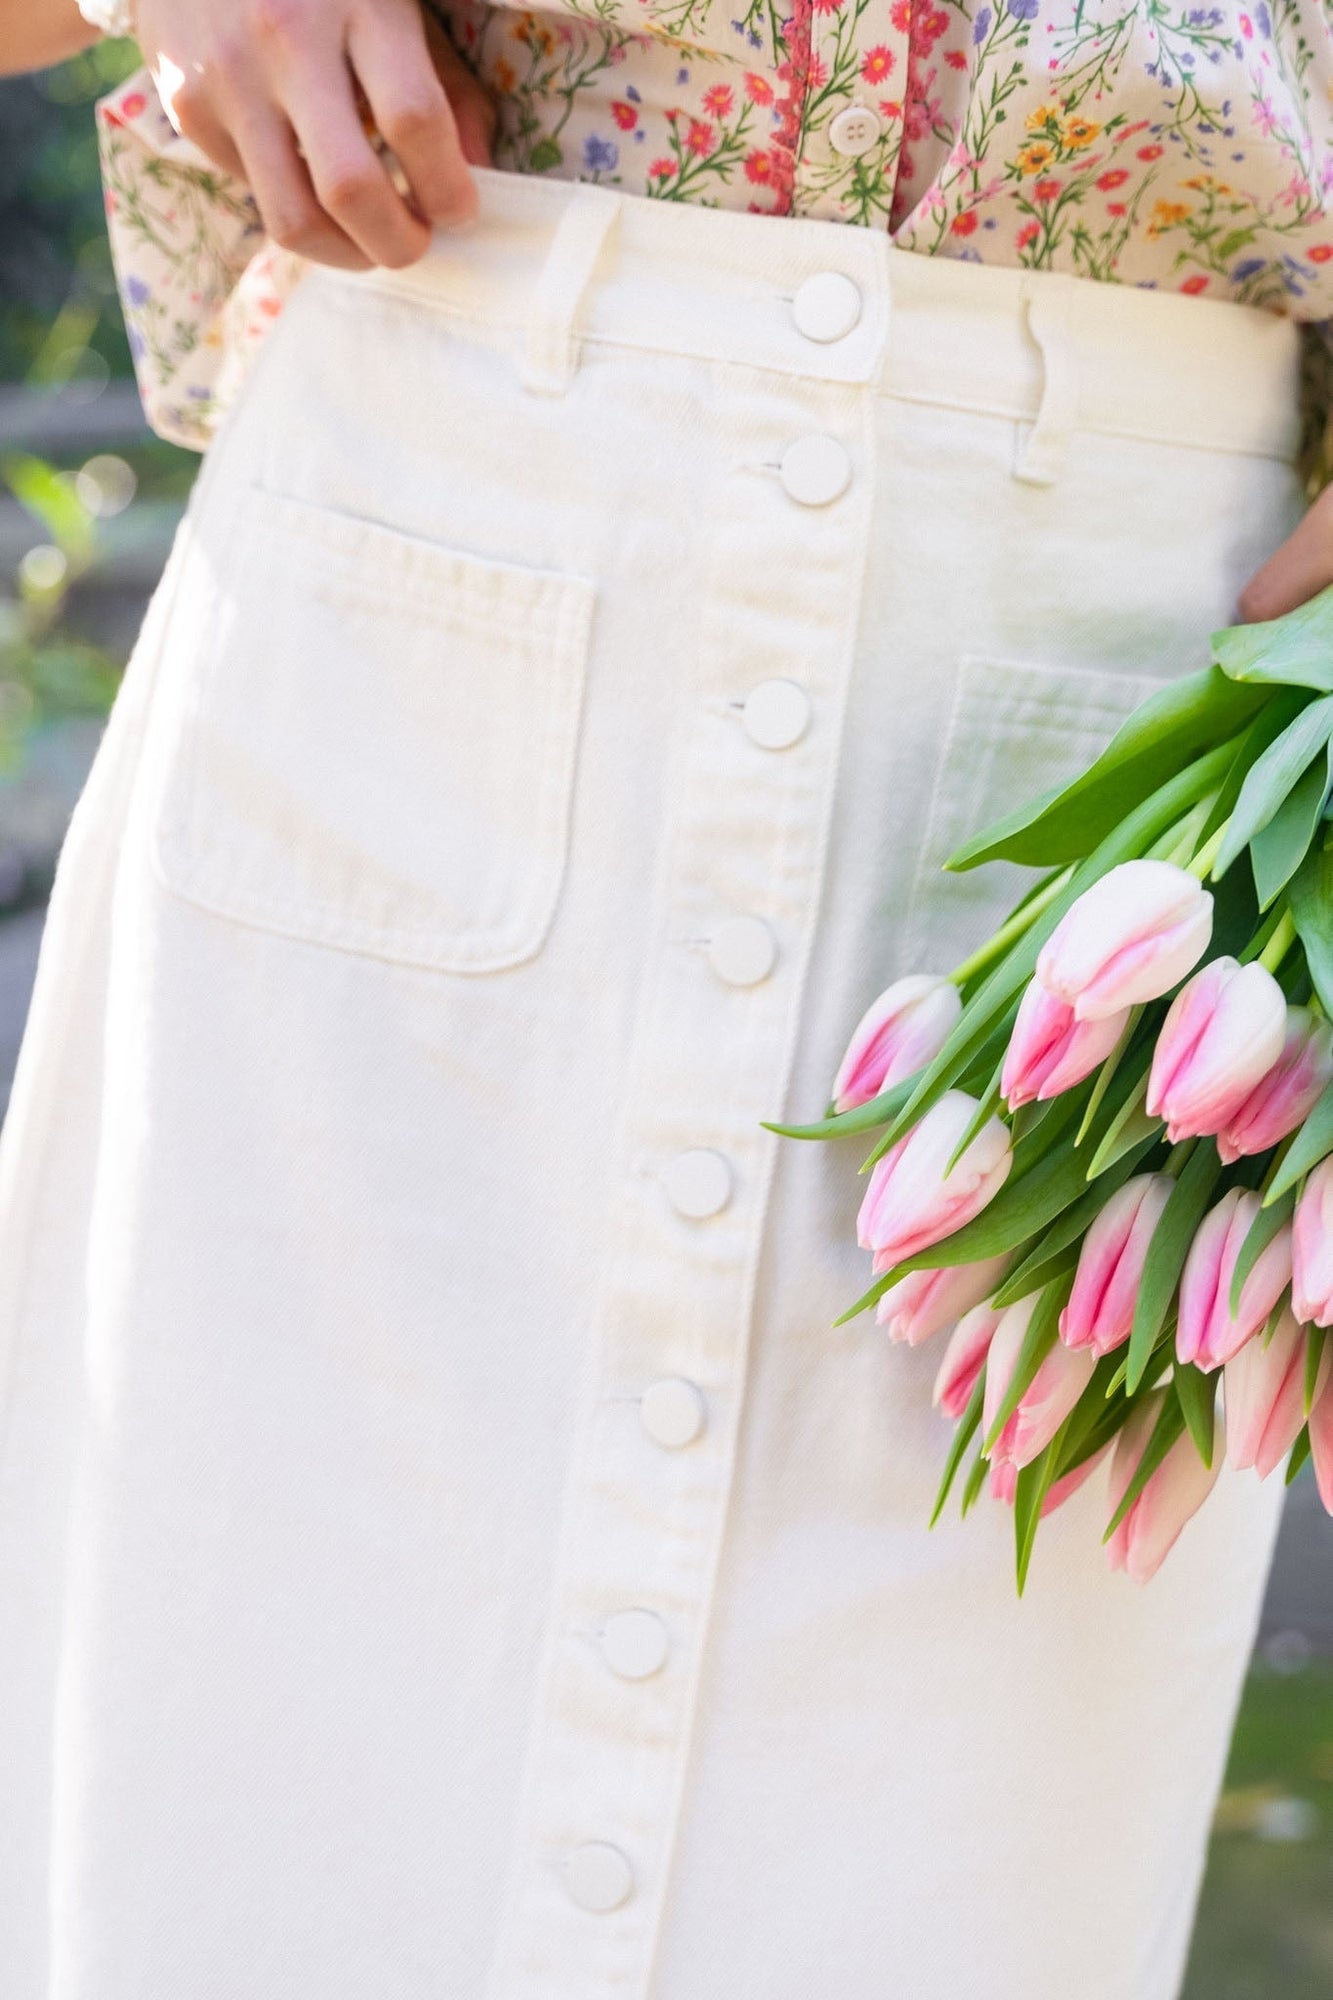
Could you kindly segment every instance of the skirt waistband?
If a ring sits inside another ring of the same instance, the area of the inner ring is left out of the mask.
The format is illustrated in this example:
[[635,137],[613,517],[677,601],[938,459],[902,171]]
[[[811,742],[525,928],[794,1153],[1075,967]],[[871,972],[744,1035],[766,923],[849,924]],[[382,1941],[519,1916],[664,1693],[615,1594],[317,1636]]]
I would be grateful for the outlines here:
[[480,168],[480,218],[461,232],[439,232],[423,259],[406,269],[347,273],[318,268],[305,281],[374,290],[414,300],[513,338],[525,387],[560,394],[587,350],[602,344],[743,365],[868,388],[886,395],[987,413],[1028,423],[1025,475],[1041,482],[1072,433],[1085,429],[1177,445],[1292,460],[1299,442],[1300,341],[1294,322],[1257,308],[1108,282],[901,251],[880,231],[825,220],[769,216],[656,200],[595,185]]

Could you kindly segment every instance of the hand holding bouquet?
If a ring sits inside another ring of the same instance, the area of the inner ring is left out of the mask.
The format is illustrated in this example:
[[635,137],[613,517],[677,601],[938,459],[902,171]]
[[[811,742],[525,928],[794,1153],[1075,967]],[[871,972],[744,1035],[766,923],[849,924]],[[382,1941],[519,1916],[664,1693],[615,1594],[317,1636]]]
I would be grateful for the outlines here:
[[1267,1476],[1286,1458],[1288,1479],[1310,1455],[1323,1504],[1333,1513],[1333,1005],[1333,587],[1282,619],[1215,632],[1210,667],[1166,685],[1130,717],[1098,760],[1075,781],[994,824],[949,859],[955,871],[1002,859],[1046,870],[991,939],[946,977],[909,974],[877,998],[854,1030],[821,1122],[771,1129],[806,1140],[876,1132],[857,1227],[874,1282],[842,1319],[871,1308],[895,1341],[944,1340],[934,1399],[956,1427],[932,1521],[961,1475],[964,1513],[984,1488],[1013,1507],[1018,1585],[1022,1590],[1039,1522],[1109,1457],[1108,1560],[1141,1582],[1152,1576],[1226,1463]]

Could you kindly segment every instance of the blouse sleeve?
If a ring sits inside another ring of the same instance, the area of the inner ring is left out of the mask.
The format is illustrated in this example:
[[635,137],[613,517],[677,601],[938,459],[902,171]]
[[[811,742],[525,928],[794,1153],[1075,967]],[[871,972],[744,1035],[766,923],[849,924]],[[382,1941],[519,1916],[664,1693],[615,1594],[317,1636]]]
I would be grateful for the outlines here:
[[172,126],[146,67],[121,84],[97,105],[99,147],[112,256],[141,398],[150,427],[171,442],[203,451],[236,393],[256,352],[304,268],[304,260],[267,240],[252,196],[242,183],[221,171]]

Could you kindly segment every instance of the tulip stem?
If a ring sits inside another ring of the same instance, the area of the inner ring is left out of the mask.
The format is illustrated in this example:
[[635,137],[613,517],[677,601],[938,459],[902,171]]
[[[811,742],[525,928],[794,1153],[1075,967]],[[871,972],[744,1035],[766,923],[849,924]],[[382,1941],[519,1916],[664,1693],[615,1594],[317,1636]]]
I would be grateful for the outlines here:
[[1162,1171],[1173,1178],[1177,1178],[1196,1146],[1197,1140],[1192,1137],[1178,1141],[1169,1154]]
[[1068,885],[1074,873],[1072,862],[1057,873],[1012,914],[1006,922],[975,952],[962,962],[947,976],[952,983],[959,987],[1004,954],[1015,941],[1022,936]]
[[1225,821],[1185,865],[1186,872],[1192,874],[1201,882],[1207,877],[1227,835],[1229,821]]
[[1296,927],[1289,909],[1283,911],[1281,918],[1260,955],[1258,961],[1270,974],[1275,972],[1297,937]]

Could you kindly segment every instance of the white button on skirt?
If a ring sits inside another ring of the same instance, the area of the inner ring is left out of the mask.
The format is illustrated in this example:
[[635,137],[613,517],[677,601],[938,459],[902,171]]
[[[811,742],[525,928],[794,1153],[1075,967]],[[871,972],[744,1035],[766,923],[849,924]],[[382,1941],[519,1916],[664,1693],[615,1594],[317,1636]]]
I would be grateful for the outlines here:
[[[871,230],[670,206],[484,171],[482,221],[407,272],[305,276],[206,463],[63,850],[0,1166],[0,1902],[4,2000],[808,2000],[1172,2000],[1180,1976],[1213,1804],[1278,1520],[1282,1484],[1229,1473],[1146,1590],[1105,1568],[1103,1474],[1044,1524],[1025,1598],[1013,1596],[1010,1514],[996,1501],[925,1526],[950,1433],[929,1402],[938,1348],[893,1349],[868,1317],[833,1327],[868,1275],[853,1238],[862,1148],[779,1142],[760,1121],[820,1112],[849,1027],[892,976],[956,963],[1014,896],[1014,870],[944,878],[941,859],[981,822],[1081,765],[1157,681],[1196,667],[1243,580],[1296,519],[1294,331],[1250,309],[905,255]],[[856,288],[858,315],[807,338],[787,303],[830,271]],[[792,440],[815,440],[823,457],[793,479]]]

